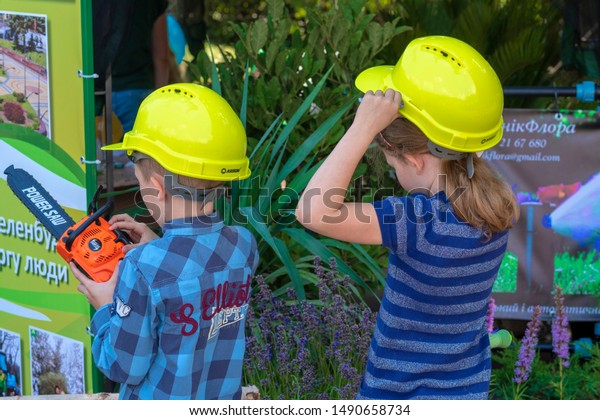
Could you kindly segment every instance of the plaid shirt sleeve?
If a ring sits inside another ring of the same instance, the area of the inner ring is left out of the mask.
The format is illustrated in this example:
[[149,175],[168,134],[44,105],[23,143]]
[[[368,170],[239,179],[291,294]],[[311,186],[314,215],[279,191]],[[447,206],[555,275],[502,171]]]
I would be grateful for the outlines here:
[[153,303],[154,298],[147,282],[129,259],[125,258],[121,263],[117,285],[112,306],[106,305],[98,310],[92,320],[91,329],[95,337],[93,342],[92,351],[95,363],[99,370],[112,381],[129,384],[138,384],[146,375],[155,355],[155,323],[158,322]]

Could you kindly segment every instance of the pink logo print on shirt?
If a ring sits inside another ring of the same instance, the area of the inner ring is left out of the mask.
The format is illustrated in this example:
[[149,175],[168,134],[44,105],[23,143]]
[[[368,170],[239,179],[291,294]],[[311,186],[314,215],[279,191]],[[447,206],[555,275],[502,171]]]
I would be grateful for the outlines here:
[[170,319],[174,322],[178,324],[183,324],[181,330],[182,335],[189,336],[193,334],[197,331],[198,327],[198,322],[190,316],[194,313],[194,308],[192,304],[186,303],[180,307],[177,314],[174,312],[170,314]]

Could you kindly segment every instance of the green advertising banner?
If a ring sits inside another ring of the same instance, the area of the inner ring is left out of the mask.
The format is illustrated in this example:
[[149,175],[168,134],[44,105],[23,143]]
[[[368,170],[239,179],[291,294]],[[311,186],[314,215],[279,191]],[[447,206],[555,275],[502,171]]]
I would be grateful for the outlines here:
[[0,4],[0,324],[0,368],[8,378],[6,395],[39,395],[60,392],[76,394],[93,392],[93,364],[91,356],[91,337],[85,332],[90,320],[90,307],[84,296],[77,291],[77,282],[66,263],[56,252],[56,240],[25,207],[8,186],[4,172],[11,165],[29,172],[76,222],[86,216],[89,193],[95,189],[95,166],[81,163],[95,157],[95,138],[93,100],[93,79],[87,77],[92,67],[90,0],[52,1],[26,0],[3,0]]

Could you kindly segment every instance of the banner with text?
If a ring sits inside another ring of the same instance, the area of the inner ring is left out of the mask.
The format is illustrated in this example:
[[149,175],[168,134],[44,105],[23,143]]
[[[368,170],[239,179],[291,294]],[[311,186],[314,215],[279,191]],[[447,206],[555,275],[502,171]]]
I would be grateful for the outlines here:
[[92,392],[91,338],[85,331],[90,319],[90,306],[84,296],[77,291],[77,282],[66,263],[56,252],[56,240],[27,209],[8,187],[4,171],[9,165],[26,170],[42,185],[76,222],[86,215],[90,187],[81,158],[84,154],[93,118],[85,104],[87,94],[93,103],[93,89],[86,88],[88,82],[81,77],[86,50],[91,53],[91,45],[84,45],[83,11],[89,0],[57,1],[3,0],[0,4],[0,195],[2,202],[0,209],[0,357],[3,361],[1,368],[10,376],[11,386],[5,393],[17,395],[38,395],[56,393],[56,387],[69,394]]
[[521,216],[509,235],[508,249],[494,287],[494,298],[496,302],[496,318],[530,319],[534,305],[540,305],[545,313],[551,315],[554,309],[553,292],[558,285],[563,291],[567,315],[570,320],[600,320],[600,258],[600,175],[600,154],[598,150],[600,142],[600,128],[595,111],[548,112],[535,110],[505,109],[504,114],[504,133],[502,141],[492,150],[484,152],[483,158],[504,177],[514,190],[520,205]]

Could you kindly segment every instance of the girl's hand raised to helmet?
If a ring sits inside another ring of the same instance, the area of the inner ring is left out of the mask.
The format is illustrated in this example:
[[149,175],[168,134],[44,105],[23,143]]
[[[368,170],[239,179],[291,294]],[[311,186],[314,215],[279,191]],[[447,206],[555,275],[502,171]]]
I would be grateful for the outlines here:
[[117,229],[127,232],[131,238],[133,242],[132,244],[125,245],[122,249],[125,254],[130,250],[140,245],[148,242],[159,237],[145,224],[140,222],[136,222],[130,215],[124,214],[115,214],[109,221],[111,231]]
[[403,105],[402,96],[399,92],[392,89],[387,89],[384,94],[380,89],[375,92],[369,90],[363,97],[356,113],[353,123],[368,131],[369,135],[374,136],[391,124],[394,120],[400,116],[398,111]]

